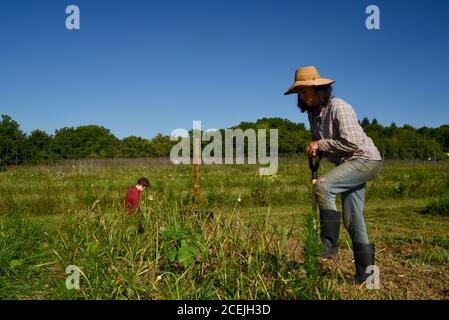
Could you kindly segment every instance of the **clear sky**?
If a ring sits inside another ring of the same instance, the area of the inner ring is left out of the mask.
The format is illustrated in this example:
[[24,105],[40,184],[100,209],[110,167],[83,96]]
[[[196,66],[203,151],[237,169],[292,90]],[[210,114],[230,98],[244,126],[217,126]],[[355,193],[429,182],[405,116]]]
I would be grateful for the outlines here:
[[[193,120],[203,120],[203,128],[224,128],[263,117],[280,117],[308,124],[306,116],[296,109],[296,95],[282,96],[293,80],[295,69],[301,66],[316,65],[323,77],[335,78],[334,93],[354,106],[359,118],[377,118],[380,123],[387,125],[394,121],[399,125],[436,126],[449,122],[449,1],[351,0],[332,1],[242,0],[139,1],[73,0],[0,0],[0,113],[12,116],[28,134],[32,129],[41,129],[51,133],[61,127],[97,124],[106,127],[119,138],[136,135],[149,138],[160,132],[168,135],[175,128],[191,129]],[[81,13],[81,30],[67,30],[65,8],[71,4],[79,6]],[[370,3],[380,7],[380,30],[367,30],[365,9]]]

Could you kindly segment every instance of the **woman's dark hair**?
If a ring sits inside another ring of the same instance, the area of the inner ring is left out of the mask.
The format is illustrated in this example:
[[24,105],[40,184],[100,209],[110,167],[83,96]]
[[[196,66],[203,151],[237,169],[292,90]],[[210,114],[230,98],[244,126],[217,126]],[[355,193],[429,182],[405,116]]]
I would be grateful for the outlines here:
[[[315,98],[314,105],[317,106],[326,106],[328,103],[331,97],[333,88],[332,89],[332,85],[328,85],[314,86],[315,90]],[[301,98],[300,94],[298,92],[298,102],[297,106],[300,108],[303,113],[309,110],[309,108],[305,102]]]
[[150,184],[147,178],[143,177],[141,178],[139,178],[137,182],[137,184],[142,186],[145,187],[149,187],[150,185]]

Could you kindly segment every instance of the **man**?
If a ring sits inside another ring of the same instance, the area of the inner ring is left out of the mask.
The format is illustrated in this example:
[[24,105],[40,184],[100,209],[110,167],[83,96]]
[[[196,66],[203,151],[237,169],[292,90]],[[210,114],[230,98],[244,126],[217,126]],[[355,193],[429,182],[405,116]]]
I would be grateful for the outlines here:
[[144,190],[150,186],[149,182],[147,178],[143,177],[139,179],[138,178],[137,184],[129,189],[125,197],[125,205],[128,211],[128,216],[133,216],[136,212],[139,207],[140,197],[140,193]]
[[298,93],[298,106],[302,112],[307,111],[312,133],[312,142],[307,146],[306,153],[310,158],[316,153],[326,158],[337,166],[319,178],[314,186],[320,213],[321,238],[323,245],[322,257],[333,258],[338,252],[338,241],[340,226],[340,218],[335,204],[336,194],[341,193],[343,222],[351,238],[353,249],[356,271],[356,282],[361,283],[365,282],[370,273],[366,273],[367,267],[375,264],[375,245],[369,241],[363,213],[366,182],[378,176],[382,167],[382,160],[380,154],[371,138],[367,137],[359,123],[351,105],[341,99],[331,96],[334,80],[322,78],[314,66],[300,68],[296,71],[294,83],[284,95]]

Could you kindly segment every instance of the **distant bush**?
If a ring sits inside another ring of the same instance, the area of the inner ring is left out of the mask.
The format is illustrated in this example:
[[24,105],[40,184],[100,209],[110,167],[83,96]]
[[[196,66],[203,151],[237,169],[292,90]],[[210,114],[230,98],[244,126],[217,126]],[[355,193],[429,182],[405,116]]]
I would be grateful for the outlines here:
[[449,216],[449,195],[444,195],[444,196],[431,200],[424,211],[424,213],[431,214],[446,216]]

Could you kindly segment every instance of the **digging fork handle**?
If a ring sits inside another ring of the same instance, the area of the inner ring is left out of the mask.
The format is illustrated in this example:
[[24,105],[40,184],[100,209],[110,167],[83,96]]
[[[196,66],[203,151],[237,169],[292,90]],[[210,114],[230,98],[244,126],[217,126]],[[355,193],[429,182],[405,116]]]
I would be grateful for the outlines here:
[[313,152],[313,156],[309,158],[309,166],[312,173],[312,183],[315,184],[317,177],[320,161],[320,156],[316,153],[318,152]]

